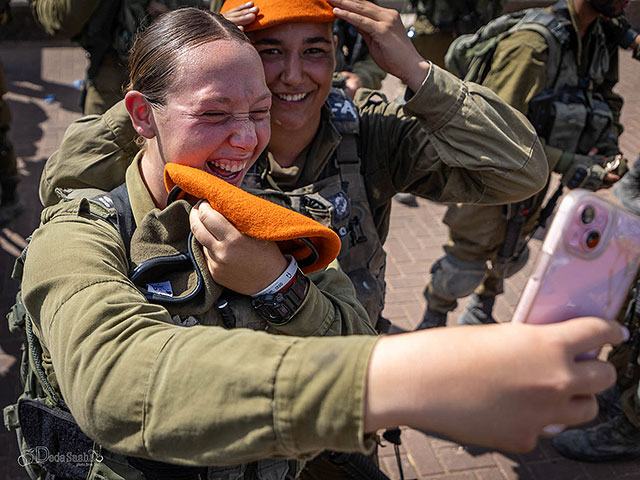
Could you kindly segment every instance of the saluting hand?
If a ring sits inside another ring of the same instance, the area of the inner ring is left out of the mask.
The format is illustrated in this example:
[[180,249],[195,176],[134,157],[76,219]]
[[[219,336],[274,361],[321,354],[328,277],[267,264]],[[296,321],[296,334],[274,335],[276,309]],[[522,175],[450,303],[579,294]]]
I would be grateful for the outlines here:
[[228,20],[235,24],[240,30],[244,30],[244,26],[245,26],[253,22],[256,18],[259,8],[254,5],[253,0],[227,11],[223,16]]
[[414,91],[418,90],[429,72],[430,64],[420,56],[407,36],[405,28],[397,11],[380,7],[369,1],[363,0],[327,0],[334,8],[334,14],[339,18],[345,20],[354,26],[363,37],[375,62],[385,71],[401,79],[410,88]]
[[288,262],[279,249],[276,243],[253,238],[243,234],[239,231],[221,214],[213,209],[208,202],[204,201],[191,208],[190,221],[191,230],[198,241],[203,247],[209,271],[212,277],[218,284],[238,293],[246,295],[255,294],[270,285],[288,267]]

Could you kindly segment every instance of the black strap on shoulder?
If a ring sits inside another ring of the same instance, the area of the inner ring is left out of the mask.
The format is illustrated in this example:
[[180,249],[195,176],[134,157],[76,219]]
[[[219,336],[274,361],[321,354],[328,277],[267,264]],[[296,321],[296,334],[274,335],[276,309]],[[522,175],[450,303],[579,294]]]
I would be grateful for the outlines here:
[[112,199],[117,215],[117,226],[120,234],[123,240],[128,259],[130,256],[130,247],[131,239],[136,228],[136,225],[132,210],[127,188],[125,182],[109,192],[108,196]]

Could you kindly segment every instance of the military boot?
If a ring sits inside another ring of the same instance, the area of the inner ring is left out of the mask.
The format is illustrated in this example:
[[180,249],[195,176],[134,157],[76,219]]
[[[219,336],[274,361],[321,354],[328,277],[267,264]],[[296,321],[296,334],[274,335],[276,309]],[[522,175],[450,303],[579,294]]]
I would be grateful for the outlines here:
[[640,458],[640,430],[631,424],[623,412],[610,420],[590,428],[568,430],[553,438],[552,443],[555,449],[564,456],[582,461],[599,462],[628,459]]
[[620,390],[617,385],[613,385],[613,386],[602,392],[596,395],[596,398],[598,403],[600,416],[606,420],[604,421],[609,421],[619,415],[623,414],[623,410],[621,401]]
[[478,295],[474,293],[469,304],[458,320],[458,325],[473,325],[497,323],[493,317],[492,312],[495,301],[495,296]]
[[443,313],[432,310],[427,307],[426,311],[421,322],[416,329],[416,331],[426,329],[446,326],[447,317],[447,313]]

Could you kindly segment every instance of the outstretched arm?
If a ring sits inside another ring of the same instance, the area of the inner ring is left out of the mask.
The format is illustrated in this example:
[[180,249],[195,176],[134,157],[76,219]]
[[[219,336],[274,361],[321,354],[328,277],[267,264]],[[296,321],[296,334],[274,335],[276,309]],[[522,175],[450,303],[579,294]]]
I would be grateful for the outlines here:
[[616,380],[613,365],[594,359],[576,361],[577,356],[606,344],[622,342],[624,333],[617,324],[594,318],[582,318],[556,324],[540,326],[516,324],[464,327],[450,327],[381,338],[374,349],[369,365],[366,396],[365,432],[404,424],[422,430],[440,432],[463,443],[483,445],[510,451],[525,451],[533,448],[544,427],[553,424],[569,425],[583,423],[595,417],[598,408],[594,396]]

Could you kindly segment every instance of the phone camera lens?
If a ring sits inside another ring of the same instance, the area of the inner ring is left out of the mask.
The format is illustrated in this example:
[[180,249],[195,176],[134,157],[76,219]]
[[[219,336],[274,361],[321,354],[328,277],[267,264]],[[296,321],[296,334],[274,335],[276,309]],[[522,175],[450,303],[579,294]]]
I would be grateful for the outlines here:
[[597,247],[599,243],[600,239],[600,233],[594,230],[588,233],[585,241],[587,248],[592,249]]
[[591,223],[595,218],[595,210],[592,206],[588,205],[590,206],[586,206],[582,212],[581,219],[583,224],[587,225]]

